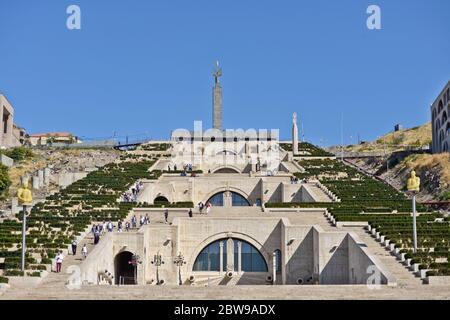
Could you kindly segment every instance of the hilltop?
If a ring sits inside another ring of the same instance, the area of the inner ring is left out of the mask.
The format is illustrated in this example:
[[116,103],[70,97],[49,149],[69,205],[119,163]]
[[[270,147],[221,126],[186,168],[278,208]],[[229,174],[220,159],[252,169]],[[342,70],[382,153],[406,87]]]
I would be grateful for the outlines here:
[[[348,145],[344,147],[344,151],[351,152],[384,152],[384,150],[391,152],[414,148],[425,148],[429,146],[432,140],[431,122],[424,123],[425,124],[411,128],[388,133],[371,142],[367,142],[355,145]],[[333,147],[330,149],[341,149],[338,147]]]
[[[400,190],[404,190],[406,181],[411,171],[415,170],[422,180],[422,190],[419,195],[420,201],[435,200],[450,200],[450,153],[435,154],[431,154],[426,151],[417,149],[427,149],[431,141],[431,122],[428,122],[423,125],[399,131],[386,134],[374,141],[364,143],[357,145],[349,145],[344,147],[344,151],[349,152],[358,152],[369,153],[386,152],[386,157],[382,158],[362,158],[346,160],[370,173],[383,179],[395,187]],[[339,153],[339,147],[334,147],[329,150]]]

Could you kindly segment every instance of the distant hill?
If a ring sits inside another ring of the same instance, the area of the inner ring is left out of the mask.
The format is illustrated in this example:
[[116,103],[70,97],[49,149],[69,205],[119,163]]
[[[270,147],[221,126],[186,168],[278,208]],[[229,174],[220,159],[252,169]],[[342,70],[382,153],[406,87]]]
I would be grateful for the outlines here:
[[428,122],[423,125],[395,132],[391,132],[374,141],[362,143],[363,144],[345,146],[343,150],[350,152],[377,152],[386,150],[390,152],[410,148],[428,147],[432,141],[431,122]]

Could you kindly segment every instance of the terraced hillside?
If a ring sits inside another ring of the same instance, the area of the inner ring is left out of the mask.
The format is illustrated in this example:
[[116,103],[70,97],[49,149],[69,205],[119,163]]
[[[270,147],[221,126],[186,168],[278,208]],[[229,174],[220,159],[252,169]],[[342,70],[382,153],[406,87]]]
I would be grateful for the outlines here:
[[[299,155],[303,156],[303,157],[307,156],[312,157],[318,157],[333,156],[333,154],[318,147],[310,143],[306,142],[300,142],[299,144],[298,142],[298,147]],[[291,151],[292,149],[292,143],[280,143],[280,147],[287,151]]]
[[267,207],[326,207],[337,221],[366,221],[397,248],[408,258],[412,259],[411,263],[419,263],[421,269],[429,269],[428,275],[450,275],[450,218],[438,213],[426,212],[425,208],[419,205],[417,209],[421,213],[418,217],[418,251],[415,255],[412,250],[412,230],[411,201],[407,197],[390,186],[336,160],[326,159],[300,160],[299,163],[306,172],[295,174],[300,178],[317,178],[331,191],[340,198],[342,202],[326,203],[282,203],[266,204]]
[[[33,207],[30,214],[27,218],[27,246],[26,271],[29,276],[40,276],[41,270],[46,270],[58,251],[68,247],[72,240],[81,235],[89,225],[96,222],[113,221],[126,218],[131,208],[137,204],[133,203],[124,203],[116,201],[120,195],[130,187],[137,180],[142,178],[155,179],[159,178],[160,172],[149,172],[149,168],[155,163],[156,159],[143,156],[137,157],[122,156],[121,160],[108,164],[96,171],[90,173],[83,179],[76,182]],[[0,259],[4,261],[0,265],[0,282],[8,282],[7,276],[23,275],[20,269],[22,212],[17,215],[0,223]]]

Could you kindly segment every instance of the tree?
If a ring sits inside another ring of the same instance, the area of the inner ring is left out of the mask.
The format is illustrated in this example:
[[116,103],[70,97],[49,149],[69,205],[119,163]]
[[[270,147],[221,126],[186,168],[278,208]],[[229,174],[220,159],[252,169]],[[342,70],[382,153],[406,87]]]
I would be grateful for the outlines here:
[[8,190],[8,189],[11,184],[11,182],[8,171],[8,167],[2,164],[0,164],[0,193],[3,193]]

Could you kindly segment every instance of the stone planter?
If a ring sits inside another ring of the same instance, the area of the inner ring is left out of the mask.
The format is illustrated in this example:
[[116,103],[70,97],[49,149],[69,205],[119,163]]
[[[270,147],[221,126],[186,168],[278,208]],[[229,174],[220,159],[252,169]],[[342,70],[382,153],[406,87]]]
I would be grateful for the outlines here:
[[421,279],[425,279],[426,277],[426,272],[430,270],[427,269],[423,269],[418,271],[420,272],[418,273]]
[[408,260],[407,258],[404,262],[404,264],[408,267],[412,266],[411,265],[411,260],[412,260],[410,257]]
[[376,232],[376,237],[375,235],[376,240],[379,240],[380,238],[380,232]]
[[367,229],[370,233],[372,229],[371,225],[370,224],[369,226],[368,224]]
[[398,257],[397,255],[398,259],[402,262],[405,262],[405,255],[407,254],[403,253],[399,253]]
[[[412,264],[412,265],[409,263],[410,270],[415,273],[419,272],[419,264],[417,263]],[[408,260],[410,260],[409,258]]]
[[425,283],[431,285],[442,285],[449,286],[450,284],[450,276],[430,276],[425,278]]
[[374,236],[376,236],[376,228],[374,228],[371,230],[371,234]]
[[392,253],[396,254],[395,249],[396,251],[395,244],[389,244],[389,249]]

